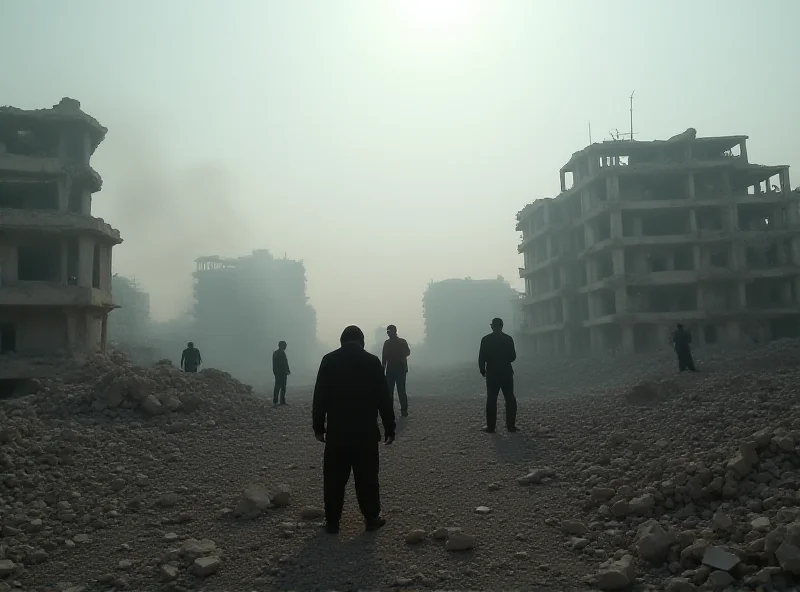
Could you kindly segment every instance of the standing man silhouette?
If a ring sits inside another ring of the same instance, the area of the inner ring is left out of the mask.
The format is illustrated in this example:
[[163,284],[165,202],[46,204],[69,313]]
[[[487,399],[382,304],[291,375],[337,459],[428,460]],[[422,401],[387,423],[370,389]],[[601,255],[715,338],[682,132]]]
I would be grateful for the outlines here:
[[481,375],[485,377],[487,386],[486,425],[483,430],[488,433],[495,433],[497,410],[497,400],[501,389],[505,400],[506,426],[509,433],[518,431],[516,424],[517,403],[514,393],[514,385],[512,364],[516,359],[516,353],[513,338],[503,332],[503,320],[495,317],[491,322],[492,333],[483,337],[480,344],[479,357],[479,368]]
[[408,402],[406,390],[406,381],[408,370],[407,358],[410,354],[410,349],[406,340],[397,336],[397,329],[395,325],[388,325],[387,330],[388,339],[384,343],[382,353],[382,363],[390,393],[393,399],[396,384],[402,417],[408,417]]
[[202,358],[199,350],[195,347],[193,342],[187,342],[187,348],[183,350],[180,364],[184,372],[189,372],[193,373],[197,372],[198,367],[202,362]]
[[377,421],[379,415],[384,428],[384,444],[391,445],[395,438],[395,420],[392,399],[378,358],[364,350],[364,334],[357,326],[347,326],[340,337],[341,347],[323,357],[319,368],[313,396],[312,423],[316,439],[325,444],[323,464],[323,490],[326,522],[325,529],[330,534],[337,534],[343,508],[345,489],[352,470],[359,507],[364,518],[366,531],[376,531],[387,522],[381,516],[379,477],[379,445],[381,434]]
[[287,343],[283,340],[278,343],[278,349],[273,352],[272,358],[273,372],[275,379],[275,383],[273,395],[273,404],[278,406],[280,397],[280,405],[286,405],[286,395],[287,379],[290,372],[286,353]]

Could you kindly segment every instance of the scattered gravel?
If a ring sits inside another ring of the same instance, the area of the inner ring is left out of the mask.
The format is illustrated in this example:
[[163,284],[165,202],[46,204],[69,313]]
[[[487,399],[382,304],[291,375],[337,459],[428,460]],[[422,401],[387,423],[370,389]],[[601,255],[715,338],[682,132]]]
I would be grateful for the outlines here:
[[683,592],[707,590],[789,590],[800,583],[800,386],[800,344],[789,340],[746,350],[697,352],[699,374],[677,375],[670,355],[517,365],[520,434],[484,434],[480,376],[474,367],[410,373],[411,417],[399,420],[397,443],[381,449],[382,496],[387,526],[365,535],[351,485],[338,538],[322,533],[321,447],[310,432],[309,389],[290,389],[291,406],[277,407],[225,373],[210,368],[191,376],[163,362],[145,370],[117,355],[95,357],[76,369],[64,368],[63,379],[33,382],[27,395],[0,401],[0,591],[189,590],[523,589],[534,590],[644,589]]

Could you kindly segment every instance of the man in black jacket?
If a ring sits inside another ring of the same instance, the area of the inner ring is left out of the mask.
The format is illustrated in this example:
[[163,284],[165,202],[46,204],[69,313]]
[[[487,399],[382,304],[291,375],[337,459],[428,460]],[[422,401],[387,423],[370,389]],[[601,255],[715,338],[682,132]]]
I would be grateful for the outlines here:
[[672,342],[673,340],[673,346],[677,356],[679,371],[682,372],[688,369],[690,372],[696,372],[696,368],[693,361],[691,350],[692,337],[690,332],[685,329],[683,325],[679,323],[673,333]]
[[379,445],[381,434],[377,421],[379,414],[385,431],[384,443],[388,445],[394,441],[396,426],[392,400],[379,358],[364,350],[364,335],[357,326],[349,326],[343,332],[340,339],[341,347],[323,357],[319,369],[314,391],[312,416],[314,433],[318,441],[325,443],[323,467],[323,487],[327,533],[337,534],[343,507],[345,489],[352,469],[359,506],[365,519],[367,532],[377,530],[386,523],[381,514],[379,483]]
[[286,405],[286,395],[287,379],[290,372],[287,355],[286,356],[287,342],[282,340],[278,345],[278,349],[274,351],[272,357],[273,373],[275,378],[275,382],[273,394],[273,404],[278,405],[280,396],[280,405]]
[[483,430],[488,433],[494,433],[495,429],[497,412],[497,400],[501,389],[505,400],[506,425],[509,432],[518,432],[516,425],[517,402],[514,393],[514,385],[512,364],[516,359],[516,353],[513,338],[503,332],[503,321],[499,318],[494,318],[491,323],[492,332],[481,339],[479,354],[479,368],[481,375],[486,378],[487,391],[486,418],[487,423]]

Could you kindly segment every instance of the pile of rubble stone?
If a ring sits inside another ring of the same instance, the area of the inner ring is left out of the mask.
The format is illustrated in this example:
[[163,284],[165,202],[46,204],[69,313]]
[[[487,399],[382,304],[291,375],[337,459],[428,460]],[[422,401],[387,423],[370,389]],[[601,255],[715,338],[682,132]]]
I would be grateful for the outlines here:
[[263,408],[263,400],[258,398],[251,387],[235,379],[226,372],[211,368],[195,373],[185,373],[173,366],[169,360],[163,360],[150,367],[143,367],[132,364],[123,355],[113,352],[110,356],[96,355],[75,368],[64,368],[63,378],[33,381],[34,394],[25,402],[35,406],[39,415],[61,417],[79,414],[94,414],[103,413],[110,418],[125,416],[169,416],[173,414],[189,414],[200,409],[217,419],[236,418],[250,410]]
[[754,589],[767,585],[783,590],[800,583],[800,373],[797,343],[787,342],[751,354],[744,369],[728,369],[636,384],[593,399],[591,411],[574,409],[578,428],[563,459],[573,470],[572,482],[581,509],[561,524],[567,548],[602,560],[597,575],[589,580],[602,590],[625,590],[638,580],[672,592]]

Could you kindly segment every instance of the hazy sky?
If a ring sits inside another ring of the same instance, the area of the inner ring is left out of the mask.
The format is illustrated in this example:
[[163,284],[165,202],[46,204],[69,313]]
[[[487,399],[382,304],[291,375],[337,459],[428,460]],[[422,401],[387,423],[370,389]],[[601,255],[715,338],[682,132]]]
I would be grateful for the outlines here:
[[306,261],[310,301],[318,310],[320,338],[334,342],[344,324],[358,323],[370,334],[376,325],[393,322],[412,341],[422,338],[421,296],[429,280],[503,275],[519,288],[515,213],[535,198],[554,194],[559,186],[558,168],[588,142],[587,125],[591,120],[594,141],[608,138],[610,129],[628,130],[628,97],[635,88],[634,125],[640,139],[665,138],[695,126],[700,135],[748,134],[751,161],[800,166],[798,83],[800,3],[795,0],[547,0],[137,0],[0,0],[0,103],[29,108],[47,107],[70,95],[110,130],[92,161],[106,183],[94,199],[94,212],[121,230],[125,242],[114,251],[114,271],[137,277],[151,294],[155,316],[166,319],[190,307],[193,258],[209,254],[236,256],[260,247]]

